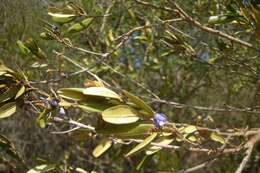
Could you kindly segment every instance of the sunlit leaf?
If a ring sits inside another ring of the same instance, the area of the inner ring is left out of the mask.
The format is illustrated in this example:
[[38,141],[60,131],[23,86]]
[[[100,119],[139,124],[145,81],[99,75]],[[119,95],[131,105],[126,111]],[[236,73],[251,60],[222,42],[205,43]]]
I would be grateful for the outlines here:
[[55,167],[57,166],[53,165],[41,164],[43,165],[39,165],[34,168],[33,168],[26,172],[29,173],[45,173],[55,169]]
[[126,156],[127,157],[141,150],[151,143],[156,137],[157,135],[157,133],[153,133],[149,136],[144,140],[142,140],[144,141],[140,143],[127,153]]
[[211,132],[210,138],[215,141],[220,143],[225,144],[225,140],[222,136],[215,132],[213,132],[212,134]]
[[5,118],[10,116],[16,112],[16,103],[14,102],[9,102],[11,103],[7,103],[1,107],[0,108],[0,118]]
[[126,124],[133,123],[139,120],[140,118],[135,110],[130,107],[126,105],[119,105],[117,106],[116,106],[109,108],[102,112],[102,116],[103,120],[109,123],[116,124]]
[[[172,142],[173,142],[174,139],[166,138],[160,138],[162,139],[157,140],[159,141],[153,142],[159,145],[168,145]],[[163,148],[159,146],[153,146],[149,147],[146,151],[146,154],[149,155],[151,155],[157,152]]]
[[98,144],[95,148],[92,153],[95,158],[96,156],[96,158],[100,156],[109,149],[112,145],[112,140],[108,139],[104,139],[99,143],[101,144]]
[[151,118],[154,114],[154,112],[151,107],[147,105],[144,101],[132,94],[131,93],[124,90],[123,92],[129,100],[130,101],[136,105],[137,107],[146,111]]
[[121,100],[122,100],[120,96],[118,94],[111,90],[107,88],[103,87],[91,87],[84,89],[83,93],[86,95],[93,96],[103,97],[116,99]]
[[64,9],[59,9],[52,7],[48,9],[48,13],[52,18],[53,21],[57,23],[61,23],[61,24],[70,22],[75,19],[76,15],[72,10]]
[[198,130],[196,126],[190,125],[188,126],[187,126],[178,130],[180,130],[180,132],[188,134],[196,132]]
[[24,95],[25,90],[25,86],[22,86],[16,94],[15,97],[15,99],[19,98],[23,93]]

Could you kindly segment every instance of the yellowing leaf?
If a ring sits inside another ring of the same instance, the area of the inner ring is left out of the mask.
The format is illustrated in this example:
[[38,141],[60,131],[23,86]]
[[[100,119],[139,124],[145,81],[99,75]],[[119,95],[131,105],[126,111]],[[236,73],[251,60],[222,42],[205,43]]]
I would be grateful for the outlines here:
[[93,96],[105,97],[110,98],[121,100],[122,100],[120,96],[118,94],[111,90],[107,88],[103,87],[91,87],[84,89],[83,93],[86,95]]
[[0,118],[5,118],[10,116],[16,112],[16,104],[15,102],[11,102],[9,103],[8,103],[4,105],[1,107],[0,108]]
[[211,133],[210,138],[215,141],[217,142],[221,142],[219,143],[225,144],[225,139],[217,133],[216,132],[212,132],[214,133]]
[[124,90],[123,92],[129,100],[130,102],[134,103],[137,107],[146,111],[151,118],[154,114],[154,112],[150,106],[148,105],[142,100],[129,92],[128,92]]
[[116,106],[109,108],[102,112],[102,116],[103,120],[109,123],[116,124],[126,124],[133,123],[139,120],[139,118],[136,111],[130,107],[126,105],[119,105],[117,106]]
[[109,149],[112,145],[112,140],[108,139],[103,139],[105,140],[102,140],[100,144],[96,146],[92,153],[95,158],[99,157],[100,156]]
[[152,142],[153,139],[154,141],[155,137],[156,139],[157,133],[153,133],[144,140],[143,141],[143,142],[139,144],[127,153],[126,156],[127,157],[141,150]]

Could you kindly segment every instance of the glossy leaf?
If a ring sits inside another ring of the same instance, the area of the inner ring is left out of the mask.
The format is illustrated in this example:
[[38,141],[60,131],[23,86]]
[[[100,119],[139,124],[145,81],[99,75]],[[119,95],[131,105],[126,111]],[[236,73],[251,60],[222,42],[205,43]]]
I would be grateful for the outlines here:
[[99,143],[101,144],[98,144],[95,148],[92,153],[95,158],[99,157],[100,156],[108,150],[112,145],[112,140],[108,139],[104,139]]
[[9,102],[11,103],[7,103],[1,107],[0,108],[0,118],[5,118],[10,116],[16,112],[16,103],[14,102]]
[[89,27],[92,22],[94,19],[95,18],[87,18],[80,22],[75,24],[68,28],[67,32],[69,33],[73,33],[81,31]]
[[144,110],[148,113],[149,117],[152,117],[154,114],[154,112],[150,106],[148,105],[142,100],[129,92],[128,92],[124,90],[123,92],[129,100],[129,101],[133,103],[139,108]]
[[102,116],[103,120],[109,123],[116,124],[126,124],[133,123],[139,120],[140,118],[135,110],[130,107],[126,105],[119,105],[117,106],[116,106],[109,108],[102,112]]
[[142,141],[144,142],[140,143],[126,154],[126,158],[127,157],[141,150],[151,143],[156,137],[157,135],[157,133],[153,133],[144,140]]
[[91,87],[84,89],[83,94],[84,92],[84,95],[94,96],[103,97],[116,99],[121,100],[121,98],[118,94],[111,90],[107,88],[103,87]]

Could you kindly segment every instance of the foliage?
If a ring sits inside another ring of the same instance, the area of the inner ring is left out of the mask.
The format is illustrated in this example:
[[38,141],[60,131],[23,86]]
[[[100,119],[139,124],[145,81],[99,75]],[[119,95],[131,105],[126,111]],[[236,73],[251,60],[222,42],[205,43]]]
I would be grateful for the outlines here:
[[[204,1],[200,0],[192,1],[156,0],[146,1],[139,0],[129,1],[122,0],[96,1],[35,1],[30,7],[25,3],[16,1],[0,4],[6,13],[1,18],[4,27],[10,27],[0,38],[5,44],[0,48],[4,52],[0,68],[0,123],[1,127],[0,146],[0,164],[5,165],[3,172],[13,171],[33,173],[41,172],[156,172],[160,171],[173,172],[184,172],[195,171],[204,168],[208,172],[241,172],[245,170],[249,172],[259,172],[257,164],[259,160],[259,148],[257,144],[260,140],[259,128],[259,69],[260,7],[258,1]],[[12,23],[9,18],[13,6],[17,8],[22,7],[33,10],[16,17],[16,27],[11,27]],[[39,18],[32,19],[33,14],[38,14]],[[20,29],[20,24],[24,29],[20,32],[15,31]],[[26,25],[33,27],[26,29]],[[25,21],[20,21],[21,16]]]

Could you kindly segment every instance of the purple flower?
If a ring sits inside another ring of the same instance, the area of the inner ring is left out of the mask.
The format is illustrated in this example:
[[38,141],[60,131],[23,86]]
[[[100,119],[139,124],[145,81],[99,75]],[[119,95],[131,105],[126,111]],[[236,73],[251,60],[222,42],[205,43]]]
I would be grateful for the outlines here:
[[65,109],[62,107],[60,107],[59,110],[59,114],[63,116],[66,114]]
[[162,113],[156,113],[154,116],[153,120],[156,127],[156,128],[160,128],[165,125],[168,121],[166,115]]

